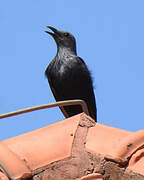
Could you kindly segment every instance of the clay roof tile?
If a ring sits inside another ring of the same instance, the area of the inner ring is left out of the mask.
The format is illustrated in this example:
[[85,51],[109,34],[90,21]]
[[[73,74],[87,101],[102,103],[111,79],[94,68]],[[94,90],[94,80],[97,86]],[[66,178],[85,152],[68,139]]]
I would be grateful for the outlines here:
[[11,179],[27,179],[31,177],[39,175],[39,179],[44,174],[40,173],[45,170],[46,177],[64,177],[61,179],[68,179],[68,177],[73,177],[70,179],[76,179],[76,177],[80,179],[102,179],[108,173],[112,178],[114,171],[117,175],[125,176],[123,169],[124,167],[127,173],[131,171],[140,174],[144,177],[144,172],[143,168],[144,160],[144,131],[130,132],[97,123],[84,113],[83,113],[67,119],[30,132],[0,142],[0,179],[7,180],[7,177]]

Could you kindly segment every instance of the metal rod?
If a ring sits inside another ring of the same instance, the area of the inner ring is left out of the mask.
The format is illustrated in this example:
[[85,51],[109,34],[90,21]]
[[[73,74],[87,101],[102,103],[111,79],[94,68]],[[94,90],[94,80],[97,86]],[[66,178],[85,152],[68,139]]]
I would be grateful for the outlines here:
[[53,103],[41,105],[27,108],[11,112],[3,114],[0,115],[0,119],[4,118],[18,115],[30,112],[39,110],[44,109],[50,108],[58,106],[60,107],[64,106],[75,105],[81,105],[83,112],[85,112],[88,116],[89,114],[88,109],[86,104],[85,101],[81,100],[77,99],[79,100],[72,100],[60,101]]

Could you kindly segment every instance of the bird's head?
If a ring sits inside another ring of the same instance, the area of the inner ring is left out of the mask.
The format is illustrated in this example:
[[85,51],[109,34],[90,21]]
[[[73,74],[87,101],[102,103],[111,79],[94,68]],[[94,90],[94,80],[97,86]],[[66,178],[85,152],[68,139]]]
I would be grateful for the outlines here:
[[76,41],[74,37],[71,33],[64,31],[60,31],[51,26],[45,26],[48,28],[51,30],[52,30],[52,32],[48,31],[44,31],[47,33],[51,35],[54,39],[56,43],[58,48],[67,48],[71,50],[71,51],[75,51],[76,53]]

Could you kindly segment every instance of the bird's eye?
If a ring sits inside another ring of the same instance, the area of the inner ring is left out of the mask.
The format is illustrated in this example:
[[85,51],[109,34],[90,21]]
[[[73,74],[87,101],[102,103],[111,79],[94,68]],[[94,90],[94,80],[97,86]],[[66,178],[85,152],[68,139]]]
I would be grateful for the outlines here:
[[68,34],[70,33],[66,32],[65,31],[64,36],[68,37],[70,35]]

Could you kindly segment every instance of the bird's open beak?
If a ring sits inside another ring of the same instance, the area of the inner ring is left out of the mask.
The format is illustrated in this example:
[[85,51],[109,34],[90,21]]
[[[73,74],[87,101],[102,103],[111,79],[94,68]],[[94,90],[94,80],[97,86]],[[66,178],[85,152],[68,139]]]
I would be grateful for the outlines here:
[[52,30],[53,32],[48,31],[44,31],[54,37],[58,35],[59,35],[59,31],[53,27],[51,26],[45,26],[48,28]]

